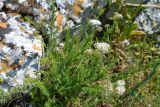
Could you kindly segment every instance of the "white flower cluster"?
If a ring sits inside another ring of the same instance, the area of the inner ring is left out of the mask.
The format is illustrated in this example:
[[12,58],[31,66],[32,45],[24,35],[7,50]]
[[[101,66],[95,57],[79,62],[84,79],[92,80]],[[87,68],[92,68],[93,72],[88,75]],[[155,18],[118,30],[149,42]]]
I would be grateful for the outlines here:
[[116,92],[120,95],[123,95],[126,90],[125,85],[125,81],[123,80],[119,80],[115,83],[117,83],[117,87],[116,88],[118,92]]
[[103,53],[108,53],[109,52],[110,46],[108,43],[104,42],[100,43],[95,43],[94,46],[95,48]]
[[94,19],[90,19],[89,21],[92,25],[99,26],[103,24],[98,20]]

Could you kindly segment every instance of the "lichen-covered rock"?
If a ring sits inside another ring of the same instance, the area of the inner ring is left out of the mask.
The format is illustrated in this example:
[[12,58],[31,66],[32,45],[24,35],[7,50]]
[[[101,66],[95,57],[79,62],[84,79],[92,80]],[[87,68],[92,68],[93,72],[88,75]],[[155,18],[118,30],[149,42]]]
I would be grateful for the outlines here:
[[42,56],[43,48],[41,38],[41,36],[36,33],[36,29],[32,27],[31,27],[29,23],[23,22],[23,20],[19,14],[15,14],[9,13],[11,14],[7,14],[4,12],[0,12],[0,76],[3,80],[0,86],[2,89],[7,90],[12,87],[14,87],[22,85],[26,76],[36,77],[35,74],[39,69],[40,59]]
[[[145,31],[146,33],[151,34],[160,32],[160,9],[156,8],[147,8],[141,12],[136,18],[134,22],[135,23],[139,24],[138,25],[138,29],[141,30]],[[147,3],[149,5],[153,5],[153,4],[155,5],[160,4],[160,0],[148,0]]]
[[39,21],[44,20],[48,20],[49,18],[50,13],[49,9],[49,5],[47,1],[48,0],[0,0],[0,9],[1,11],[4,6],[5,8],[5,9],[18,13],[27,15],[31,15],[34,16],[35,19]]
[[[91,15],[91,11],[96,8],[97,9],[106,5],[107,3],[107,1],[105,0],[56,0],[57,7],[60,9],[56,12],[56,17],[55,26],[57,26],[59,32],[62,32],[62,28],[64,30],[66,28],[71,28],[76,27],[83,21],[84,24],[86,19],[87,20],[88,17],[89,19]],[[90,22],[94,20],[95,19],[91,19],[91,21]]]

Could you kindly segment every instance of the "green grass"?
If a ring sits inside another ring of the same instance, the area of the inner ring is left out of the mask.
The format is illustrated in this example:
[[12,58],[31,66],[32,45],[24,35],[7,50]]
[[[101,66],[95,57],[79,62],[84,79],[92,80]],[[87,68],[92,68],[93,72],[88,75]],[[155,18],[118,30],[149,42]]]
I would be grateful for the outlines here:
[[[107,81],[110,81],[108,69],[107,71],[106,67],[107,67],[104,63],[101,54],[95,50],[92,54],[88,54],[85,50],[91,48],[93,34],[86,34],[85,39],[81,40],[78,36],[76,37],[70,38],[69,30],[68,32],[65,39],[65,47],[58,52],[57,51],[55,46],[54,48],[54,42],[53,40],[49,46],[51,47],[48,47],[46,52],[46,56],[42,61],[42,65],[45,65],[42,71],[40,72],[44,75],[43,76],[42,80],[39,80],[39,79],[35,81],[37,85],[36,87],[31,90],[33,90],[32,95],[34,99],[35,100],[33,100],[36,106],[43,106],[43,104],[50,107],[53,106],[63,106],[61,107],[68,106],[94,106],[101,102],[102,101],[108,97],[104,94],[108,89],[106,88],[110,86],[107,86]],[[105,82],[106,80],[106,86],[103,86],[102,83]],[[41,84],[37,84],[38,81]],[[32,79],[31,82],[33,82]],[[39,91],[36,90],[39,89]],[[40,97],[37,96],[42,96]]]
[[[158,69],[160,67],[156,64],[160,62],[158,53],[160,49],[156,47],[154,40],[147,37],[148,36],[143,36],[139,38],[132,37],[128,38],[130,41],[130,45],[126,46],[122,46],[122,41],[112,38],[117,42],[110,41],[111,45],[111,49],[109,53],[105,54],[105,55],[96,50],[92,49],[94,32],[87,34],[83,40],[80,39],[80,36],[76,36],[71,38],[69,32],[68,32],[65,39],[65,46],[57,52],[56,47],[55,41],[51,39],[51,41],[47,48],[45,58],[42,59],[42,66],[44,65],[41,72],[44,76],[35,81],[35,83],[39,82],[39,84],[33,88],[31,94],[33,98],[33,102],[36,106],[59,107],[71,106],[78,107],[76,106],[88,107],[92,107],[104,104],[106,105],[119,106],[141,106],[154,105],[155,107],[159,107],[158,106],[160,102],[159,98],[160,80],[159,76],[160,72]],[[116,84],[115,86],[116,80],[125,80],[126,84],[126,93],[122,96],[118,95],[115,90]],[[92,54],[86,53],[85,50],[89,49],[93,50]],[[153,75],[150,79],[147,79],[151,72],[155,71]],[[105,96],[105,92],[107,92],[111,91],[107,96]],[[110,89],[111,86],[113,88],[112,92]],[[142,81],[147,80],[147,83]]]
[[[118,12],[123,14],[123,19],[114,19],[112,25],[107,25],[103,30],[103,38],[101,39],[95,38],[95,29],[91,27],[86,27],[86,30],[75,36],[71,36],[70,29],[65,36],[64,47],[57,52],[57,45],[55,39],[51,38],[48,45],[46,49],[45,56],[41,61],[42,65],[41,74],[40,78],[35,80],[29,79],[30,82],[35,83],[35,87],[32,89],[31,94],[33,99],[32,103],[36,106],[41,107],[45,106],[48,107],[71,107],[69,106],[78,107],[98,107],[103,105],[116,107],[120,106],[127,107],[138,107],[140,106],[145,107],[151,105],[154,107],[158,107],[160,104],[160,74],[159,65],[160,61],[159,59],[160,49],[156,46],[156,42],[154,34],[152,39],[146,35],[140,35],[137,33],[131,36],[131,32],[136,29],[136,25],[132,24],[132,20],[141,9],[142,8],[135,9],[134,11],[127,7],[117,7]],[[110,43],[111,47],[110,51],[106,54],[102,54],[97,50],[93,48],[94,42],[105,42]],[[125,80],[126,84],[126,92],[122,96],[117,94],[116,85],[116,80]],[[125,47],[122,42],[124,39],[128,39],[131,43]],[[92,53],[87,53],[86,50],[88,49],[92,49]],[[54,37],[54,33],[50,33],[50,37]],[[100,9],[101,13],[103,11]],[[91,30],[87,29],[91,28]],[[102,15],[103,13],[99,14]]]

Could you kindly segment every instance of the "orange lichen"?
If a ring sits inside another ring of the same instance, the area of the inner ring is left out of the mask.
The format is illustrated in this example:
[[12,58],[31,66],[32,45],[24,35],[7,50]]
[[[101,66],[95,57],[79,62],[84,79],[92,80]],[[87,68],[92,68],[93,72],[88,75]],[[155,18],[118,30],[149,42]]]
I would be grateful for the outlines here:
[[78,1],[77,3],[76,1],[73,5],[73,7],[74,15],[77,16],[81,14],[82,12],[81,6],[80,8]]
[[8,66],[8,61],[0,61],[0,65],[1,69],[0,67],[0,73],[4,72],[8,72],[12,70],[15,70],[18,66],[19,65]]
[[63,15],[59,12],[56,18],[56,21],[59,32],[62,28]]
[[0,29],[4,29],[7,28],[8,24],[5,22],[0,22]]

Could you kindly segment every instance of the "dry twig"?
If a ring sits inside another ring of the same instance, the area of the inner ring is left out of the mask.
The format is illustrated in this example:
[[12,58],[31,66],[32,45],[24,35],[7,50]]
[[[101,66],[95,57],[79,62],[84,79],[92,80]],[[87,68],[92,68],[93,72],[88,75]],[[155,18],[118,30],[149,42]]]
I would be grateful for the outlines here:
[[152,4],[148,5],[150,4],[137,4],[125,3],[126,6],[139,7],[140,6],[144,8],[156,8],[160,9],[160,5]]

